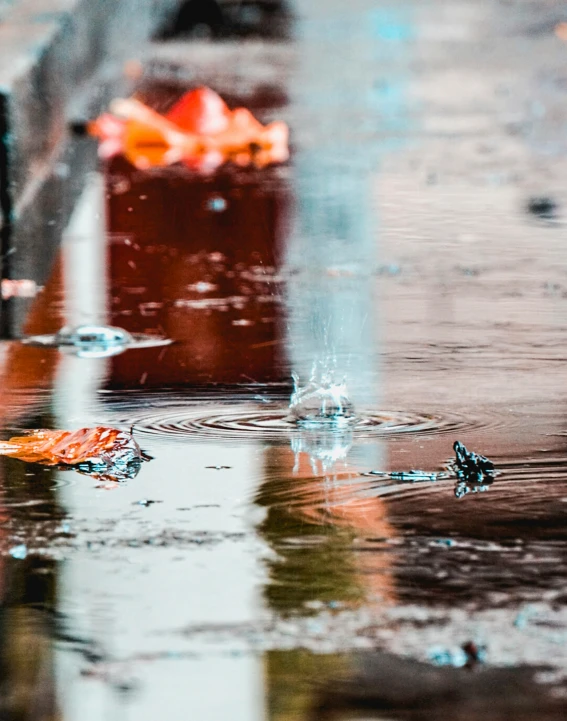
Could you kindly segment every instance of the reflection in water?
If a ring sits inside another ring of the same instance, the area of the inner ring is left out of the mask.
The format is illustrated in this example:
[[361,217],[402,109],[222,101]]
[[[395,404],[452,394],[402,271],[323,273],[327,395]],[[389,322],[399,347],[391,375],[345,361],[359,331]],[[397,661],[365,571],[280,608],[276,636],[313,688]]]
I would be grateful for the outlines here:
[[[14,425],[14,422],[24,422],[34,411],[42,406],[44,401],[44,393],[50,389],[60,361],[57,351],[52,350],[48,351],[24,345],[18,342],[4,342],[4,352],[0,360],[0,419],[4,425]],[[64,323],[61,300],[63,293],[63,269],[60,256],[53,267],[52,273],[43,290],[32,302],[24,327],[25,334],[54,333]]]
[[386,517],[385,507],[382,499],[360,492],[368,485],[360,482],[355,473],[347,472],[313,476],[309,460],[301,455],[297,456],[293,479],[289,478],[290,449],[274,447],[266,450],[266,480],[256,495],[255,502],[267,508],[267,515],[257,529],[276,553],[275,559],[269,561],[270,581],[264,592],[271,608],[281,615],[310,615],[323,608],[357,607],[364,603],[383,604],[392,600],[390,567],[393,559],[387,555],[358,553],[356,539],[362,536],[383,539],[393,538],[394,533]]
[[277,553],[277,559],[267,562],[271,581],[264,590],[264,596],[271,609],[285,617],[315,614],[323,607],[337,608],[363,603],[364,593],[357,575],[356,560],[351,547],[354,533],[347,528],[310,522],[279,506],[270,505],[269,491],[263,488],[256,497],[257,504],[269,506],[265,521],[258,527],[258,531]]
[[320,687],[328,678],[339,678],[348,673],[351,665],[348,656],[336,654],[313,654],[304,650],[298,649],[289,651],[270,651],[265,656],[267,687],[268,721],[308,721],[315,702],[315,688]]
[[151,387],[201,385],[211,383],[263,383],[283,380],[288,374],[282,371],[280,265],[281,250],[286,234],[287,185],[283,169],[270,169],[262,172],[226,170],[205,181],[190,174],[187,170],[173,168],[166,174],[138,172],[119,159],[113,160],[107,173],[111,290],[111,323],[134,333],[148,333],[170,337],[176,342],[169,347],[134,351],[113,360],[110,387]]
[[351,721],[355,719],[415,721],[454,719],[465,721],[500,721],[504,719],[552,721],[565,717],[567,705],[563,694],[555,694],[549,684],[542,682],[544,675],[538,667],[498,668],[440,668],[410,659],[378,651],[349,654],[314,654],[304,650],[272,651],[266,654],[268,685],[267,695],[270,721]]
[[303,453],[309,457],[314,475],[320,475],[318,465],[320,464],[322,473],[326,475],[335,469],[339,461],[344,461],[346,469],[346,459],[353,444],[354,439],[352,430],[348,428],[325,427],[319,428],[301,428],[291,437],[291,448],[295,456],[294,474],[299,471],[299,456]]
[[0,683],[0,713],[3,719],[18,721],[29,721],[37,719],[43,721],[55,721],[60,718],[54,692],[53,639],[54,584],[55,568],[53,563],[35,559],[27,561],[14,561],[6,571],[6,579],[11,590],[10,597],[4,601],[0,614],[0,665],[2,677]]
[[[57,563],[43,557],[42,552],[53,538],[64,514],[57,499],[53,470],[2,457],[0,466],[0,718],[12,721],[55,721],[60,718],[54,691],[55,683],[53,640],[55,629]],[[49,427],[52,422],[51,414],[45,410],[46,391],[51,387],[59,362],[58,353],[25,346],[17,342],[4,343],[0,366],[0,418],[2,429],[14,427]],[[58,258],[44,287],[31,303],[24,329],[29,334],[55,331],[61,326],[62,266]]]
[[363,713],[377,719],[402,719],[406,721],[441,721],[448,718],[461,719],[465,721],[499,721],[506,719],[529,721],[534,718],[549,721],[562,717],[567,710],[567,703],[564,698],[558,698],[538,677],[541,669],[536,667],[508,668],[476,668],[473,674],[469,668],[440,668],[390,654],[376,652],[355,655],[351,660],[352,673],[333,674],[316,691],[310,717],[322,721],[346,721]]
[[[0,472],[3,480],[0,518],[1,526],[0,542],[3,553],[0,567],[0,716],[10,721],[30,721],[34,719],[53,721],[59,718],[54,688],[53,638],[55,634],[56,589],[57,565],[54,561],[43,558],[40,552],[61,520],[62,513],[55,499],[53,471],[23,464],[7,459],[1,459]],[[6,548],[22,550],[13,554],[6,553]],[[46,422],[46,418],[32,420]]]

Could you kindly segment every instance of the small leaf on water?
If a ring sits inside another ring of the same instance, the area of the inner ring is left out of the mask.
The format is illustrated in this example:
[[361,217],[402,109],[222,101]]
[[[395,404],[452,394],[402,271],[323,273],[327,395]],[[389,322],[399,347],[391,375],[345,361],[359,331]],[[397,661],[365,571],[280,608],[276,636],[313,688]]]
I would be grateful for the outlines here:
[[31,431],[27,436],[14,437],[6,441],[0,441],[0,454],[16,458],[23,461],[52,466],[70,467],[104,481],[119,481],[136,476],[144,457],[143,453],[131,434],[114,428],[100,426],[92,428],[84,428],[73,431],[39,429]]

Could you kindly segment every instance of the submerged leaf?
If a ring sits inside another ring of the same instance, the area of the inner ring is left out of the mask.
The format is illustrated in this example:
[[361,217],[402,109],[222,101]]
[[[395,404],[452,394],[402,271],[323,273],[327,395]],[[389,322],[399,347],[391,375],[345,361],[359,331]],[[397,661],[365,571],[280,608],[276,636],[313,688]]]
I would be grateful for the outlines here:
[[107,427],[100,426],[92,428],[84,428],[74,431],[69,431],[38,429],[26,436],[14,437],[6,441],[0,441],[0,454],[17,458],[24,461],[53,466],[72,467],[79,471],[103,480],[120,481],[137,475],[144,456],[139,446],[130,433]]

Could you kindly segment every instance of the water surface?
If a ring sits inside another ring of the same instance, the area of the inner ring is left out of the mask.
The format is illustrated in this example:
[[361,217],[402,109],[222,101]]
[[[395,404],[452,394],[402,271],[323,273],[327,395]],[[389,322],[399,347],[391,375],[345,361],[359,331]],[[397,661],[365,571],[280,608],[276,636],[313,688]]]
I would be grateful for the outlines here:
[[[16,719],[96,720],[118,718],[151,719],[167,710],[167,719],[308,721],[326,683],[355,673],[364,650],[457,667],[468,663],[462,647],[472,641],[484,650],[479,663],[488,669],[548,666],[528,717],[544,719],[549,684],[556,696],[565,690],[567,615],[565,601],[567,494],[566,354],[567,264],[561,210],[565,205],[563,81],[564,47],[550,30],[540,30],[529,4],[374,2],[301,3],[290,40],[273,45],[158,44],[149,50],[159,68],[168,52],[172,80],[145,79],[143,93],[161,108],[185,90],[186,52],[202,59],[195,74],[233,87],[233,102],[246,101],[262,119],[284,118],[292,128],[293,152],[290,164],[260,172],[227,169],[205,180],[179,168],[141,173],[119,158],[92,170],[64,237],[56,266],[28,310],[25,334],[55,334],[63,325],[104,324],[174,341],[171,345],[138,348],[94,358],[5,340],[2,346],[1,414],[3,438],[29,428],[74,428],[102,423],[129,430],[152,459],[130,481],[119,484],[1,458],[0,593],[4,706]],[[316,360],[346,380],[358,421],[335,427],[298,427],[288,415],[293,372],[306,381]],[[500,473],[488,490],[457,499],[452,476],[430,481],[426,474],[446,471],[455,439],[492,459]],[[532,195],[552,195],[559,210],[554,222],[528,212]],[[410,482],[395,473],[423,470],[426,479]],[[383,718],[413,718],[395,706]],[[477,718],[461,698],[462,718]],[[417,671],[403,665],[410,686]]]

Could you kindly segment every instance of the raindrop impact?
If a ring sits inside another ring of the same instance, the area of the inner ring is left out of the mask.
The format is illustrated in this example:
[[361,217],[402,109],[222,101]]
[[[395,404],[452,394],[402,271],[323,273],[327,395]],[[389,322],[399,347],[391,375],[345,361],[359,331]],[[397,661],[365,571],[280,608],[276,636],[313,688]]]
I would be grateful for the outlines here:
[[356,418],[354,407],[348,396],[346,382],[344,378],[339,384],[335,381],[333,371],[326,368],[321,371],[315,363],[309,382],[304,387],[300,386],[298,374],[293,374],[294,386],[294,391],[291,396],[289,408],[293,417],[298,424],[304,426],[331,425],[338,426],[354,422]]

